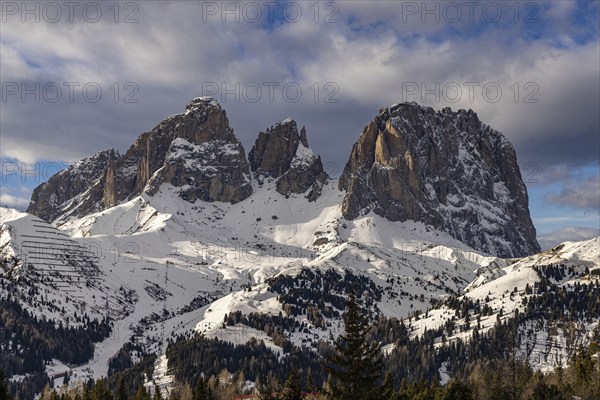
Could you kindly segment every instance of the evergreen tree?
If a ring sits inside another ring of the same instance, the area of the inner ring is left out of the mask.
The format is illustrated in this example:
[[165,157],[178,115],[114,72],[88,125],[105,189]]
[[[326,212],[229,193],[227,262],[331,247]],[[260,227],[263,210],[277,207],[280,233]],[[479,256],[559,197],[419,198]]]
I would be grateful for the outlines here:
[[384,399],[389,400],[393,400],[397,398],[398,397],[394,386],[394,380],[392,374],[388,371],[385,376],[384,383],[382,387],[381,398]]
[[118,381],[114,394],[114,400],[128,400],[128,392],[123,379],[121,376]]
[[203,377],[199,376],[196,381],[196,385],[193,391],[193,400],[204,400],[206,395],[207,387],[207,385]]
[[138,388],[138,389],[134,398],[136,400],[151,400],[143,384],[141,384]]
[[443,400],[470,400],[474,399],[471,389],[466,385],[462,383],[457,380],[453,380],[446,385],[446,386],[443,394],[441,398]]
[[279,395],[281,391],[281,387],[279,381],[274,377],[270,376],[267,384],[260,387],[258,389],[259,394],[258,397],[261,400],[280,400]]
[[90,396],[91,400],[113,400],[113,399],[105,379],[102,379],[97,381],[90,392]]
[[581,347],[574,358],[575,360],[574,364],[576,369],[576,378],[577,384],[582,385],[586,385],[590,383],[592,375],[595,369],[594,363],[588,351],[586,351]]
[[556,385],[549,385],[544,381],[544,377],[540,374],[538,378],[538,382],[536,384],[533,388],[533,392],[529,399],[532,400],[544,400],[549,399],[558,400],[562,400],[566,398],[564,394],[560,391]]
[[312,373],[312,371],[310,367],[307,369],[306,376],[306,388],[307,392],[311,393],[315,391],[315,386],[313,382]]
[[163,400],[163,398],[159,388],[157,384],[155,382],[154,387],[154,391],[153,400]]
[[[193,391],[193,395],[192,400],[214,400],[215,398],[214,392],[210,386],[208,381],[204,378],[200,376],[196,381],[196,385]],[[214,385],[217,387],[219,385]]]
[[82,400],[91,400],[90,388],[89,388],[88,384],[84,384],[83,387],[82,396]]
[[328,393],[332,392],[333,384],[333,377],[331,373],[328,373],[327,379],[324,381],[322,389],[322,392],[327,393]]
[[381,389],[377,384],[381,379],[383,362],[380,346],[369,343],[367,337],[370,327],[353,292],[351,292],[347,304],[347,308],[344,318],[344,326],[345,332],[335,344],[335,351],[327,357],[324,369],[332,375],[334,379],[333,385],[327,394],[329,400],[357,400],[370,399],[375,400],[381,398]]
[[431,386],[426,380],[420,380],[409,384],[404,383],[398,395],[398,399],[403,400],[412,400],[416,399],[421,400],[433,400],[439,398],[442,392],[439,386],[434,382]]
[[281,395],[279,400],[302,400],[302,391],[300,381],[299,373],[296,367],[294,366],[285,384]]
[[7,383],[6,384],[4,373],[2,369],[0,369],[0,400],[10,400],[10,395],[9,395]]

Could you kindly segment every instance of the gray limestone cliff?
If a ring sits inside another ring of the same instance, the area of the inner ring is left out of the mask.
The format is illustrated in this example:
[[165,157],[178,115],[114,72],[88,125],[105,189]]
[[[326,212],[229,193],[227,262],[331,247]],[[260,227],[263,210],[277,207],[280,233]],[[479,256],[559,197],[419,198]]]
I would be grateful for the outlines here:
[[346,191],[341,210],[345,218],[354,219],[371,211],[392,221],[419,221],[444,231],[476,249],[504,257],[520,257],[540,251],[528,206],[528,194],[519,169],[514,148],[502,134],[482,123],[474,112],[462,110],[454,112],[448,108],[438,111],[412,103],[402,103],[383,109],[364,129],[353,149],[339,181],[339,188]]
[[320,157],[315,155],[309,147],[306,132],[304,126],[299,132],[295,121],[291,119],[286,119],[269,128],[264,132],[260,132],[255,144],[249,154],[249,161],[255,177],[260,183],[266,178],[274,178],[276,182],[276,190],[280,193],[287,196],[292,193],[300,194],[305,193],[309,201],[313,201],[320,196],[322,187],[328,178],[324,171]]
[[191,202],[197,200],[236,203],[252,195],[250,171],[243,147],[230,127],[226,113],[213,98],[195,98],[186,108],[185,112],[165,119],[151,131],[142,134],[122,157],[113,151],[104,152],[84,160],[52,177],[34,190],[30,205],[27,211],[48,221],[53,221],[60,217],[81,216],[108,208],[127,200],[143,192],[153,195],[164,182],[176,187],[180,197]]

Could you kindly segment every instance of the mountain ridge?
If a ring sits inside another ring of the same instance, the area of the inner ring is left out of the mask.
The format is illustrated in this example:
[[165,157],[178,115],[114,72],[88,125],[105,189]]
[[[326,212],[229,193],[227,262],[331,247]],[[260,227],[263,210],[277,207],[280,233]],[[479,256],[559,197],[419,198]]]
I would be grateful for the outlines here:
[[[529,214],[527,192],[519,171],[514,150],[506,138],[480,121],[472,110],[452,112],[449,108],[438,111],[412,103],[401,103],[385,108],[363,129],[339,180],[339,189],[346,192],[342,205],[344,218],[351,220],[372,211],[392,221],[422,221],[451,235],[477,249],[505,257],[523,256],[540,250]],[[276,191],[284,196],[303,193],[310,203],[316,200],[328,178],[320,158],[309,148],[306,130],[289,117],[259,134],[247,158],[244,148],[230,127],[225,110],[212,97],[199,97],[188,103],[185,112],[168,117],[150,131],[142,134],[124,155],[107,150],[106,162],[98,164],[86,178],[94,183],[89,187],[80,184],[58,196],[56,192],[73,181],[63,170],[35,189],[27,211],[51,222],[63,223],[69,219],[109,208],[143,193],[156,194],[162,184],[167,183],[179,188],[179,195],[191,202],[197,200],[236,203],[252,196],[252,181],[268,179],[276,181]]]

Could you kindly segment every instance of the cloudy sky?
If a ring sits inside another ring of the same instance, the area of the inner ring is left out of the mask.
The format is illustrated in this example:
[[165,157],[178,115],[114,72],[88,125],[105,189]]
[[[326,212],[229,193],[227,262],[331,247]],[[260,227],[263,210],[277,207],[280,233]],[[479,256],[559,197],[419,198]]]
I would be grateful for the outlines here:
[[311,147],[321,155],[331,176],[340,172],[361,130],[383,106],[410,100],[439,109],[445,107],[474,109],[483,121],[504,133],[515,146],[522,173],[529,189],[530,206],[541,244],[546,247],[562,240],[587,238],[600,230],[600,78],[599,1],[488,1],[457,2],[365,1],[274,1],[210,2],[190,1],[2,2],[0,32],[2,98],[0,105],[0,136],[2,171],[1,204],[26,209],[32,188],[69,163],[111,146],[124,153],[139,134],[150,129],[166,116],[182,111],[194,96],[213,95],[227,111],[232,126],[248,152],[258,132],[289,116],[306,126]]

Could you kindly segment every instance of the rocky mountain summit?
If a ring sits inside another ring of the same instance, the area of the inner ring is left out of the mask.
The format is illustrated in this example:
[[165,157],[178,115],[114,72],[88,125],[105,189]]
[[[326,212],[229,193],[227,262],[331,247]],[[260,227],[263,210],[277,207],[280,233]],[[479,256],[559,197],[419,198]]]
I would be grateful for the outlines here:
[[276,179],[276,190],[287,197],[291,193],[301,194],[309,191],[306,196],[311,202],[319,197],[323,184],[327,181],[328,177],[324,171],[320,157],[315,155],[309,147],[305,127],[301,129],[299,134],[296,122],[289,118],[271,127],[264,132],[260,132],[255,144],[249,154],[249,159],[252,170],[257,180],[261,182],[268,177]]
[[[197,199],[210,202],[215,201],[234,203],[244,200],[252,194],[252,187],[250,183],[250,172],[244,149],[241,143],[236,137],[229,123],[225,112],[213,98],[197,98],[186,107],[186,111],[174,125],[166,128],[173,131],[173,138],[168,147],[160,168],[155,171],[151,168],[147,168],[148,193],[153,195],[164,182],[179,188],[180,197],[191,202]],[[154,158],[152,154],[153,146],[151,134],[148,141],[145,163],[151,163]]]
[[[27,212],[36,215],[49,222],[70,217],[79,217],[115,206],[142,193],[154,195],[163,183],[168,183],[176,187],[181,198],[190,202],[197,201],[237,203],[249,197],[252,193],[250,164],[246,158],[245,150],[231,128],[225,111],[216,100],[210,97],[198,97],[188,104],[185,112],[168,117],[150,131],[142,134],[123,156],[114,150],[108,150],[83,160],[53,176],[35,189]],[[299,135],[296,123],[290,119],[277,124],[266,132],[260,134],[253,149],[253,170],[257,177],[265,173],[270,177],[277,178],[277,191],[286,196],[292,193],[307,193],[307,198],[312,201],[319,197],[322,185],[327,179],[320,158],[309,149],[305,129]]]
[[[353,149],[339,181],[339,189],[346,192],[341,208],[343,218],[352,220],[373,212],[391,221],[418,221],[442,231],[478,250],[504,257],[524,256],[540,250],[529,212],[527,191],[521,177],[513,147],[503,135],[481,122],[473,111],[443,109],[439,111],[413,103],[402,103],[383,109],[364,129]],[[86,159],[57,174],[34,190],[28,211],[50,222],[87,215],[125,202],[142,193],[155,195],[163,183],[174,186],[179,197],[190,202],[196,201],[237,203],[253,195],[253,179],[261,186],[266,182],[274,183],[276,191],[283,195],[302,194],[310,201],[317,200],[328,177],[319,158],[309,147],[306,130],[290,118],[277,123],[259,134],[247,158],[243,147],[231,128],[225,110],[211,97],[199,97],[188,104],[185,112],[168,117],[150,131],[142,134],[123,156],[110,149]]]
[[[181,197],[192,202],[198,199],[206,201],[238,202],[252,195],[252,187],[250,183],[250,171],[243,146],[235,136],[229,124],[226,113],[214,99],[207,97],[200,97],[188,104],[185,112],[165,119],[150,131],[142,134],[123,156],[109,152],[110,156],[95,156],[78,164],[88,165],[95,159],[102,160],[85,174],[78,174],[81,168],[70,168],[52,177],[48,182],[41,185],[34,191],[30,205],[27,211],[48,221],[53,221],[60,217],[81,216],[114,206],[143,192],[153,194],[162,183],[169,183],[178,188]],[[59,189],[73,181],[82,183],[72,186],[71,192],[63,192]]]
[[112,149],[108,149],[74,163],[64,170],[52,176],[47,182],[40,185],[34,189],[29,207],[27,212],[38,216],[47,221],[53,221],[63,213],[77,210],[79,215],[85,215],[98,210],[94,202],[80,202],[83,193],[87,193],[91,198],[98,199],[102,198],[105,182],[105,172],[107,168],[121,157],[118,151]]
[[104,208],[111,207],[144,191],[153,194],[162,183],[169,183],[178,188],[181,197],[192,202],[198,199],[206,201],[239,202],[252,194],[249,170],[243,147],[230,128],[226,113],[213,98],[197,98],[188,104],[184,113],[167,118],[151,131],[141,135],[122,158],[110,165],[106,172],[106,183],[101,201]]
[[449,107],[439,111],[413,103],[403,103],[379,110],[379,115],[365,127],[353,149],[339,181],[339,189],[347,192],[342,205],[342,212],[345,218],[354,219],[371,211],[392,221],[418,220],[446,232],[474,248],[503,257],[525,256],[541,250],[536,240],[536,232],[529,214],[527,192],[518,167],[514,148],[502,134],[482,123],[472,110],[453,112]]

